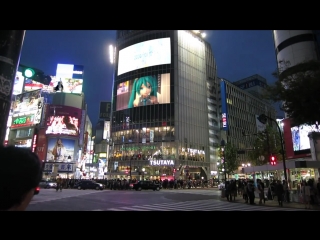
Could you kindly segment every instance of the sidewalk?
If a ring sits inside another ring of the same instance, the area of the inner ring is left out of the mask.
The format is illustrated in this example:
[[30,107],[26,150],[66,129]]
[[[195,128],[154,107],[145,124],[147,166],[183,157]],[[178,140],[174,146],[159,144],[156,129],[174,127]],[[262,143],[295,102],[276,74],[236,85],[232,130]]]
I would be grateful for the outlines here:
[[[275,207],[279,207],[278,201],[276,199],[272,200],[266,200],[265,205],[264,203],[260,205],[259,202],[259,198],[256,196],[254,201],[256,206],[262,206]],[[305,209],[305,205],[301,203],[294,202],[286,203],[288,202],[283,202],[283,208],[290,208]],[[245,201],[242,196],[238,195],[235,200],[236,201],[231,201],[233,202],[246,204]],[[311,205],[310,203],[310,209],[315,210],[320,210],[320,206],[318,205]],[[222,199],[220,195],[220,199],[223,201],[227,201],[226,197],[223,198]]]

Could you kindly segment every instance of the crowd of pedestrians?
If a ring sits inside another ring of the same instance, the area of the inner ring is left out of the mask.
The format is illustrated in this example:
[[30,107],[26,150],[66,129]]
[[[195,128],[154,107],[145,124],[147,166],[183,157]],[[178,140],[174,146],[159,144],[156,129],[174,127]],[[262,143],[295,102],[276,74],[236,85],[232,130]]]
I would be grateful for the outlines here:
[[[276,200],[281,208],[283,206],[283,202],[290,202],[290,192],[285,180],[281,181],[279,180],[275,180],[271,181],[267,180],[265,182],[258,178],[255,185],[254,180],[236,180],[226,181],[224,190],[227,201],[235,201],[237,196],[242,196],[244,202],[252,205],[255,204],[256,192],[259,200],[257,204],[265,204],[265,202],[269,200]],[[299,197],[299,202],[305,203],[305,208],[310,210],[310,205],[316,204],[320,205],[320,177],[317,183],[315,183],[314,179],[310,179],[307,181],[303,180],[298,186],[297,190]]]

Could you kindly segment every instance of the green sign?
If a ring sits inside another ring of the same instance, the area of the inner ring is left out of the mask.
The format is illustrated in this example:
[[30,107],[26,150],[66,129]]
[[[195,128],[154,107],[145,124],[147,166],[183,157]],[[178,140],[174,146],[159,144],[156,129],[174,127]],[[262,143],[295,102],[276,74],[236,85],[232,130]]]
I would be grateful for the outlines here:
[[13,122],[14,125],[19,124],[25,124],[27,121],[27,117],[18,117],[20,118],[16,118]]
[[12,124],[13,126],[16,125],[21,125],[32,124],[34,119],[32,118],[35,116],[31,115],[26,115],[28,116],[18,117],[15,119],[14,119]]

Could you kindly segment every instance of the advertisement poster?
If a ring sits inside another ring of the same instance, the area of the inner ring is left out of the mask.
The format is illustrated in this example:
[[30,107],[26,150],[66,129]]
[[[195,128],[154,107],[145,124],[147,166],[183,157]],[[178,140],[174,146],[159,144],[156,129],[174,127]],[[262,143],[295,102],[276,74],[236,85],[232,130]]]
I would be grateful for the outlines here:
[[47,113],[46,120],[46,134],[53,135],[61,135],[78,136],[79,134],[79,130],[82,112],[82,110],[77,108],[67,106],[59,105],[50,105],[49,108],[49,112]]
[[170,103],[170,74],[168,73],[151,76],[146,76],[126,81],[121,83],[117,86],[116,111],[141,106]]
[[138,43],[125,48],[119,51],[118,71],[118,76],[127,72],[147,67],[165,64],[171,64],[171,44],[169,36],[166,38],[162,38],[150,40]]
[[258,119],[259,115],[255,115],[256,124],[257,128],[257,132],[261,132],[265,130],[266,128],[266,124],[261,123]]
[[73,93],[80,94],[82,93],[83,83],[83,71],[84,67],[82,65],[64,64],[57,64],[57,66],[56,75],[54,79],[52,79],[51,83],[54,87],[58,85],[58,82],[61,82],[63,86],[63,92],[68,93]]
[[75,139],[57,138],[49,138],[48,141],[47,160],[50,161],[67,161],[69,162],[74,160],[75,143]]
[[26,92],[15,96],[15,99],[12,104],[12,113],[13,117],[18,116],[20,116],[25,113],[29,114],[32,113],[36,113],[38,110],[38,104],[40,100],[41,96],[40,95],[40,90],[35,90],[37,91]]
[[22,72],[18,72],[20,71],[16,72],[16,75],[14,83],[13,92],[12,94],[15,95],[21,94],[23,92],[23,88],[24,78],[22,74]]

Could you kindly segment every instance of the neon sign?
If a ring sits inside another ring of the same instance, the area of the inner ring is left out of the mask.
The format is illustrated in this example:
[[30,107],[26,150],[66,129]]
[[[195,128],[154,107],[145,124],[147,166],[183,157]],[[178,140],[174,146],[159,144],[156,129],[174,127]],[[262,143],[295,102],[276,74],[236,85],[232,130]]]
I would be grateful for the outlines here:
[[32,145],[32,152],[36,152],[35,151],[37,144],[36,145],[37,139],[37,135],[35,134],[33,138]]
[[11,126],[12,128],[19,127],[28,126],[33,124],[34,122],[34,115],[30,115],[28,116],[18,117],[14,118]]

